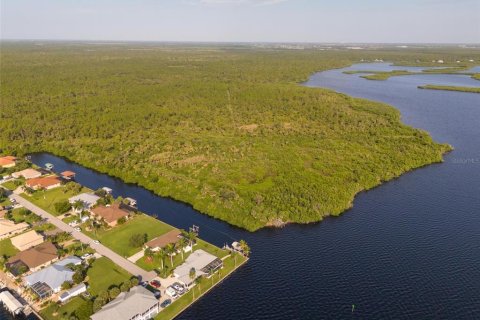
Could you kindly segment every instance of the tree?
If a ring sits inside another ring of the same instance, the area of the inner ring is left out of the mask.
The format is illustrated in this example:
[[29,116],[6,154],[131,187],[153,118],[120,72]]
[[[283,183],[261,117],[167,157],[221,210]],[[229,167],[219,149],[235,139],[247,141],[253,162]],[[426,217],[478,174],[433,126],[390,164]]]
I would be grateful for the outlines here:
[[120,225],[124,224],[126,221],[126,217],[120,217],[122,218],[118,219],[117,223]]
[[147,238],[147,234],[144,234],[138,233],[132,235],[129,240],[129,243],[131,247],[140,247],[145,243],[146,243]]
[[163,271],[164,267],[164,260],[167,254],[166,253],[164,249],[162,247],[156,254],[158,257],[161,263],[161,268]]
[[116,298],[121,292],[121,291],[118,287],[115,286],[111,288],[110,287],[109,292],[108,290],[110,300],[112,300]]
[[[74,313],[79,320],[88,320],[90,317],[94,312],[93,308],[94,306],[94,302],[93,304],[91,300],[87,300],[81,304],[76,310]],[[99,310],[94,310],[97,311]]]
[[175,254],[176,250],[175,244],[171,243],[170,243],[166,245],[165,249],[166,253],[170,256],[171,264],[172,269],[173,267],[173,255]]
[[120,290],[123,292],[127,292],[130,288],[130,283],[129,281],[127,282],[123,282],[120,286]]
[[67,290],[71,288],[72,288],[72,286],[71,282],[67,281],[66,281],[62,283],[61,288],[63,290]]
[[[196,272],[195,268],[192,267],[189,272],[189,276],[190,280],[195,281],[196,277]],[[193,300],[195,300],[195,297],[194,290],[192,290]]]
[[248,257],[250,253],[250,248],[245,240],[240,240],[239,243],[241,250],[246,257]]
[[57,213],[62,214],[70,210],[71,209],[71,205],[68,200],[63,200],[56,202],[54,205],[55,209]]
[[93,307],[92,305],[93,313],[94,313],[98,311],[106,304],[107,300],[102,297],[98,296],[93,302]]
[[130,278],[130,287],[133,287],[138,285],[139,283],[139,279],[137,277],[134,277]]
[[154,254],[154,253],[151,248],[147,247],[144,251],[145,258],[146,256],[149,262],[150,261],[151,261]]
[[180,238],[177,244],[182,256],[182,262],[184,259],[184,248],[185,248],[187,244],[187,240],[186,239],[182,237],[183,238]]
[[73,274],[72,279],[76,285],[80,283],[84,280],[85,276],[84,271],[82,270],[78,270]]
[[73,204],[73,208],[78,211],[79,210],[83,208],[84,206],[84,205],[83,201],[79,200],[76,200]]

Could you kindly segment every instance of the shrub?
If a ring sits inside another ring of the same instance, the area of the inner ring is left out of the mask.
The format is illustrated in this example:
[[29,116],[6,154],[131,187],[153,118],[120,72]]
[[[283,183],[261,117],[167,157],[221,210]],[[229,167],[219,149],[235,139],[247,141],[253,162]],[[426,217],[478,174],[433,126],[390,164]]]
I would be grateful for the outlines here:
[[57,213],[61,214],[65,213],[71,209],[71,205],[68,200],[61,200],[63,201],[56,202],[54,205],[55,209]]
[[132,235],[129,240],[129,243],[131,247],[141,247],[147,240],[147,234],[142,234],[138,233]]

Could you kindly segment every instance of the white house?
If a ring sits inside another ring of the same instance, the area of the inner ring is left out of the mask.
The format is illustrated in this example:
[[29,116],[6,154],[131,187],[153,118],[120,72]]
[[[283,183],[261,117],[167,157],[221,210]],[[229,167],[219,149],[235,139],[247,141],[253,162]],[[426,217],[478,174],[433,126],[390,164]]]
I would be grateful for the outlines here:
[[82,211],[84,210],[88,210],[95,205],[100,198],[100,197],[92,193],[83,193],[69,198],[69,203],[73,205],[75,202],[79,201],[83,203],[83,206]]
[[76,296],[87,291],[87,286],[83,283],[80,284],[62,293],[59,297],[59,301],[63,302],[62,303],[70,299],[71,298]]
[[153,293],[141,286],[132,287],[129,292],[123,292],[116,298],[104,306],[97,312],[90,317],[91,320],[129,320],[133,319],[138,320],[146,320],[153,319],[155,315],[159,313],[159,300],[155,297]]

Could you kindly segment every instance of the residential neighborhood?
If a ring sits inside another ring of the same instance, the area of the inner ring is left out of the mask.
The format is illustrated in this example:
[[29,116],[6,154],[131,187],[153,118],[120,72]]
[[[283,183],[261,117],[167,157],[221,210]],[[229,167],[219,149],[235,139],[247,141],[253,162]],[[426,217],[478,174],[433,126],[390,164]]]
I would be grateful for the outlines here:
[[[0,255],[2,259],[0,281],[7,284],[41,317],[47,320],[63,319],[67,314],[81,320],[95,320],[111,318],[122,319],[148,319],[165,314],[165,319],[171,319],[248,259],[243,255],[235,255],[236,251],[218,248],[198,238],[198,226],[188,231],[180,230],[139,211],[137,200],[130,197],[113,197],[114,189],[107,187],[92,190],[75,182],[76,173],[67,169],[56,175],[51,164],[45,168],[38,167],[15,157],[15,165],[8,165],[0,178],[1,206]],[[203,279],[212,279],[201,286]],[[172,310],[164,314],[163,309]],[[16,165],[22,165],[18,171]]]

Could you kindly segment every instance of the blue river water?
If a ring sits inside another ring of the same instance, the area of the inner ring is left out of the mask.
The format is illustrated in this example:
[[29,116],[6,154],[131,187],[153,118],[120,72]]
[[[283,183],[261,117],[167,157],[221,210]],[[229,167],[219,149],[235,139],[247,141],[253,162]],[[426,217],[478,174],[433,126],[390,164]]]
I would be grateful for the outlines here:
[[445,157],[445,162],[413,171],[370,191],[359,194],[355,200],[353,208],[338,218],[329,218],[320,223],[305,225],[289,225],[280,229],[264,229],[251,233],[198,213],[188,205],[158,196],[144,189],[80,166],[67,160],[44,153],[32,154],[32,162],[42,166],[48,162],[54,164],[54,171],[71,170],[77,172],[77,181],[93,189],[105,186],[112,187],[115,195],[129,196],[138,200],[139,209],[180,228],[187,228],[193,224],[200,226],[200,237],[220,246],[238,239],[245,239],[253,249],[250,261],[177,318],[182,319],[469,319],[480,319],[480,94],[417,89],[418,85],[429,84],[478,86],[480,82],[462,75],[425,75],[394,77],[384,81],[365,80],[358,75],[343,75],[344,70],[404,70],[408,68],[381,63],[355,65],[348,68],[316,73],[303,85],[328,88],[353,96],[388,103],[399,109],[406,124],[429,131],[435,140],[453,145],[456,149]]

